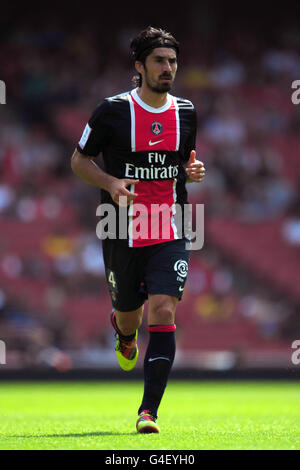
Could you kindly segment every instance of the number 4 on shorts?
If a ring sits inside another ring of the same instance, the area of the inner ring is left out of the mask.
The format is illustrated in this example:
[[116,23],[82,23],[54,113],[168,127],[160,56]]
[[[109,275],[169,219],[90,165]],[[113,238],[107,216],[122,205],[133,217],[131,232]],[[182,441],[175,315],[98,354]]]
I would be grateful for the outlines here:
[[115,275],[113,271],[110,271],[109,274],[108,278],[108,282],[112,285],[113,289],[116,289],[116,285],[117,285],[115,278]]

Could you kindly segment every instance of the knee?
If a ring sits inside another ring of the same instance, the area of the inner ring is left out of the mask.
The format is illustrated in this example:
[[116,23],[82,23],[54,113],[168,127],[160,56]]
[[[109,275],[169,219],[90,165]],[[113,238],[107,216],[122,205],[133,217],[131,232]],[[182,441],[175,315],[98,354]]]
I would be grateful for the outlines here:
[[151,318],[151,323],[149,322],[151,324],[164,325],[170,325],[174,323],[174,313],[172,308],[166,305],[158,305],[151,313],[150,320]]

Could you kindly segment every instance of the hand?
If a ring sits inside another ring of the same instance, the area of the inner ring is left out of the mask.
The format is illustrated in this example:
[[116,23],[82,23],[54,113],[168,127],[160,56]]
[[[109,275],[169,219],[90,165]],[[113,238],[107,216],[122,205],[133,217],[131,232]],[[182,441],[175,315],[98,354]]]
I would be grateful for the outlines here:
[[205,175],[205,168],[203,162],[196,160],[196,151],[192,150],[190,154],[190,158],[187,164],[186,171],[187,177],[188,175],[188,180],[192,182],[201,182],[203,179]]
[[[115,203],[122,207],[125,207],[129,205],[131,201],[132,201],[136,198],[138,194],[134,193],[132,193],[128,190],[126,188],[128,185],[135,184],[139,182],[139,180],[129,179],[119,179],[115,178],[111,184],[109,191],[110,194],[112,198]],[[122,197],[122,201],[119,200],[120,197]]]

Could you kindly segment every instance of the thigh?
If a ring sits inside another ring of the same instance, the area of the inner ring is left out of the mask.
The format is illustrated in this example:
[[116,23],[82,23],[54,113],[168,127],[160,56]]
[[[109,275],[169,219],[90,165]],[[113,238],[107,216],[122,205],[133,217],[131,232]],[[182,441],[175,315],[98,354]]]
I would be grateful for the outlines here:
[[144,304],[146,297],[144,293],[140,292],[140,286],[142,279],[142,275],[139,268],[136,249],[128,247],[108,239],[102,241],[103,251],[103,256],[105,267],[106,279],[113,307],[120,312],[130,312],[138,310]]
[[164,295],[174,297],[181,301],[188,272],[188,268],[190,257],[190,250],[186,250],[186,241],[184,240],[177,240],[153,246],[153,249],[149,253],[145,269],[144,279],[145,285],[145,289],[149,295]]

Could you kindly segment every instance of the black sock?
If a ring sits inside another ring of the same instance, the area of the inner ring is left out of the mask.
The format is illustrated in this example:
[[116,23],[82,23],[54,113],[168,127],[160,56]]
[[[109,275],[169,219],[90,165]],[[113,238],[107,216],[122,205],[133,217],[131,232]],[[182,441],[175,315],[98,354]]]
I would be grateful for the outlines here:
[[144,410],[148,410],[154,417],[157,417],[157,411],[166,387],[170,371],[174,360],[176,347],[175,336],[176,325],[168,325],[166,326],[149,326],[150,338],[144,361],[144,393],[142,403],[139,409],[138,413]]

